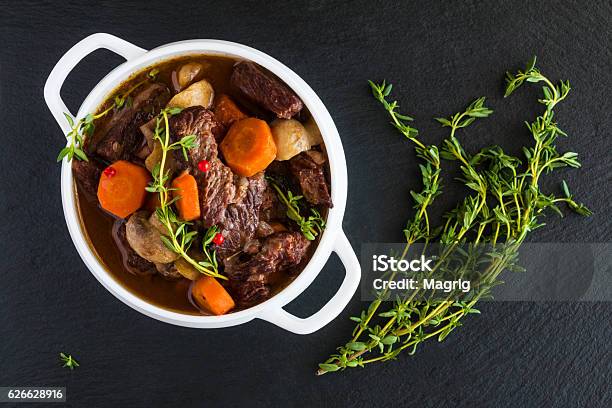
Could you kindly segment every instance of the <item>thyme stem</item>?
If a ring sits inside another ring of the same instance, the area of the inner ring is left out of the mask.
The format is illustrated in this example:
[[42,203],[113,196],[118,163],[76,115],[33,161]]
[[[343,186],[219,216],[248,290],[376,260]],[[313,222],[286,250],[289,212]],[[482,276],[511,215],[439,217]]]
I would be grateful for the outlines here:
[[221,279],[228,279],[223,275],[219,273],[215,255],[209,253],[207,246],[211,240],[207,238],[203,244],[203,250],[208,261],[197,261],[188,254],[191,244],[197,235],[197,231],[188,231],[189,223],[178,219],[171,206],[174,201],[169,198],[170,189],[166,185],[170,177],[170,170],[166,169],[167,155],[169,151],[180,148],[184,150],[194,147],[194,139],[191,135],[183,137],[179,142],[170,144],[170,135],[169,116],[180,112],[179,108],[168,108],[163,110],[157,118],[154,139],[160,143],[162,153],[160,161],[152,171],[153,181],[146,191],[158,192],[160,200],[160,206],[156,209],[156,214],[160,222],[165,226],[167,234],[161,236],[162,240],[167,247],[179,255],[199,272],[209,276]]

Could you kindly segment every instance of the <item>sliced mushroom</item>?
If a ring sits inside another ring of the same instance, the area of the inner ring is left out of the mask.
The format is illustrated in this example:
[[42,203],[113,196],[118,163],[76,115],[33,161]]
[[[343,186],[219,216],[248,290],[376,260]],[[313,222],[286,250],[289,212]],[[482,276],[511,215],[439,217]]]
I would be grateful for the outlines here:
[[128,220],[126,224],[126,237],[128,242],[137,254],[149,261],[158,264],[165,264],[170,263],[178,259],[179,255],[168,248],[162,241],[160,231],[149,221],[147,212],[140,211],[133,214]]
[[182,258],[179,258],[174,264],[176,270],[184,277],[190,280],[196,280],[203,275],[195,269],[195,268]]
[[303,125],[307,132],[307,137],[311,146],[320,145],[323,141],[321,133],[312,116],[310,116],[303,124]]
[[175,95],[168,103],[166,107],[178,107],[183,109],[194,106],[201,106],[205,108],[210,108],[212,105],[214,97],[214,91],[212,86],[207,80],[202,80],[194,83],[184,90]]
[[155,264],[156,270],[157,268],[158,273],[167,279],[173,280],[176,279],[181,278],[182,276],[178,271],[175,265],[175,263],[170,263],[168,264]]
[[183,89],[190,84],[196,78],[203,68],[202,64],[194,62],[190,62],[181,66],[177,74],[179,87]]
[[153,212],[150,216],[148,220],[151,226],[157,230],[160,233],[165,235],[168,234],[166,226],[160,221],[155,212]]
[[314,150],[310,150],[303,153],[308,156],[313,162],[320,166],[324,164],[326,161],[325,155],[321,152]]
[[294,119],[277,119],[271,123],[270,126],[277,150],[276,159],[280,161],[288,160],[302,152],[310,149],[310,142],[308,133],[302,124],[298,121]]
[[145,166],[151,173],[156,164],[160,162],[162,150],[159,142],[154,139],[154,134],[156,123],[156,117],[139,127],[139,129],[146,139],[147,149],[148,152],[145,158]]
[[154,143],[154,133],[156,125],[157,118],[155,117],[144,124],[139,128],[141,132],[144,136],[147,142],[147,144],[152,150]]

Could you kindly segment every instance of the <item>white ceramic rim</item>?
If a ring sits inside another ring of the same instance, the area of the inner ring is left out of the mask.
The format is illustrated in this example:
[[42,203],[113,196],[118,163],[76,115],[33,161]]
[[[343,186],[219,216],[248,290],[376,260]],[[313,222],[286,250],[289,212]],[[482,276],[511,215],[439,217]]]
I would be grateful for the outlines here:
[[[103,48],[109,49],[125,57],[127,61],[114,69],[97,84],[83,102],[76,117],[81,117],[96,110],[106,96],[131,75],[160,61],[192,53],[230,56],[253,61],[271,71],[292,88],[308,108],[321,131],[329,157],[331,177],[331,191],[334,207],[329,211],[326,229],[314,254],[304,270],[283,290],[265,302],[244,310],[221,316],[200,316],[178,313],[150,304],[127,289],[108,272],[89,246],[79,221],[70,163],[65,158],[62,164],[61,183],[63,209],[70,235],[78,252],[90,271],[106,289],[127,305],[140,312],[155,319],[180,326],[203,328],[214,328],[232,326],[247,322],[255,318],[266,320],[295,333],[306,334],[316,331],[331,321],[343,310],[357,288],[360,277],[360,267],[355,254],[342,230],[341,222],[344,214],[347,194],[347,174],[345,158],[340,138],[331,116],[315,92],[296,74],[280,62],[264,53],[244,45],[220,40],[189,40],[172,43],[147,51],[109,34],[99,33],[88,37],[78,43],[62,57],[51,73],[45,86],[45,100],[65,134],[68,130],[62,112],[69,112],[58,94],[67,75],[82,58],[96,49]],[[345,278],[338,291],[322,309],[308,318],[299,318],[288,313],[282,307],[297,297],[312,283],[327,261],[332,251],[337,252],[345,267]]]

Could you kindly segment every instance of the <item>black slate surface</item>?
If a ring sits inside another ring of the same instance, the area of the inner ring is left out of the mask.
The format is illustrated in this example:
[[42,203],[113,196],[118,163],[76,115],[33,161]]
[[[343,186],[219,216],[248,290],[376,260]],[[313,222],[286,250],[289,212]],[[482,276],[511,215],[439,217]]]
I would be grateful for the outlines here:
[[[314,377],[315,366],[347,338],[353,325],[347,319],[364,305],[356,297],[338,320],[311,336],[297,336],[260,321],[233,328],[209,331],[179,328],[151,320],[126,307],[103,289],[81,262],[71,242],[63,219],[56,154],[62,145],[62,135],[42,99],[43,82],[57,60],[75,42],[94,32],[109,32],[146,48],[188,38],[218,38],[240,42],[267,52],[293,68],[315,89],[330,111],[341,134],[348,163],[349,191],[344,227],[356,250],[363,241],[401,241],[401,228],[411,212],[407,192],[419,184],[412,148],[388,125],[385,116],[369,95],[365,80],[388,78],[406,109],[415,115],[423,135],[439,141],[443,134],[430,118],[455,112],[473,98],[486,94],[496,112],[492,119],[475,124],[464,139],[468,148],[497,142],[512,151],[530,140],[521,122],[534,116],[536,89],[502,100],[503,71],[521,67],[535,53],[544,71],[553,78],[569,78],[574,88],[568,101],[558,108],[558,120],[571,137],[558,143],[580,153],[584,169],[562,173],[577,195],[596,212],[589,220],[571,215],[562,221],[550,216],[548,227],[532,235],[533,242],[609,242],[611,230],[610,87],[612,80],[612,3],[561,1],[517,2],[351,2],[347,4],[326,2],[201,2],[104,2],[0,1],[0,46],[1,182],[0,386],[25,385],[67,386],[68,407],[280,406],[610,406],[612,397],[611,303],[490,303],[442,344],[432,343],[410,358],[335,375]],[[74,112],[93,85],[122,59],[107,51],[100,51],[85,59],[69,77],[62,95]],[[315,311],[335,290],[343,275],[339,261],[333,257],[311,288],[288,308],[303,317]],[[74,353],[82,366],[73,372],[59,367],[58,352]]]

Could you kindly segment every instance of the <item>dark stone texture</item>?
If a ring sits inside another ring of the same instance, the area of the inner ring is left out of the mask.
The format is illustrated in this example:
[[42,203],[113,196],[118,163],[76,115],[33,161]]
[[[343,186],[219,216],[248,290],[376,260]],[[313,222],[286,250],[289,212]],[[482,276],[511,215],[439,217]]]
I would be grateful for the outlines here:
[[[443,134],[430,118],[455,112],[476,96],[487,95],[496,115],[474,125],[464,139],[468,148],[496,142],[515,152],[530,139],[521,122],[533,117],[537,91],[524,89],[508,100],[501,99],[504,70],[520,68],[535,53],[543,70],[554,79],[570,79],[574,88],[568,101],[558,109],[558,121],[572,137],[558,143],[580,153],[583,169],[561,172],[576,194],[596,212],[589,220],[571,214],[563,220],[550,216],[546,228],[532,235],[533,242],[602,242],[611,239],[610,85],[612,81],[612,4],[608,1],[468,2],[406,2],[394,5],[363,1],[342,5],[324,1],[292,2],[184,2],[104,2],[0,1],[0,109],[2,113],[1,242],[0,329],[0,385],[34,385],[67,386],[68,406],[432,406],[611,406],[611,303],[489,303],[481,307],[484,314],[471,318],[442,344],[432,343],[413,356],[402,356],[398,361],[318,378],[313,375],[316,365],[347,338],[353,325],[347,319],[363,306],[356,297],[338,320],[311,336],[297,336],[260,321],[233,328],[207,331],[179,328],[151,320],[121,304],[96,281],[81,262],[69,238],[61,209],[59,173],[55,158],[63,143],[61,133],[43,102],[43,84],[53,65],[72,44],[94,32],[109,32],[146,48],[187,38],[218,38],[240,42],[267,52],[295,70],[316,90],[333,116],[345,145],[350,182],[344,228],[357,251],[361,242],[401,240],[402,225],[411,214],[408,192],[420,184],[412,148],[391,128],[379,106],[370,98],[365,80],[385,78],[394,82],[394,91],[428,140],[440,140]],[[84,60],[68,78],[63,97],[74,110],[103,75],[122,60],[108,51],[99,51]],[[288,308],[301,316],[314,312],[333,292],[343,278],[339,261],[334,256],[312,287]],[[72,353],[82,364],[74,373],[60,367],[58,352]],[[448,197],[439,200],[443,207],[451,204]]]

